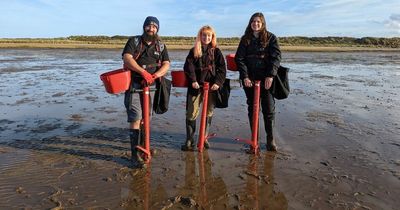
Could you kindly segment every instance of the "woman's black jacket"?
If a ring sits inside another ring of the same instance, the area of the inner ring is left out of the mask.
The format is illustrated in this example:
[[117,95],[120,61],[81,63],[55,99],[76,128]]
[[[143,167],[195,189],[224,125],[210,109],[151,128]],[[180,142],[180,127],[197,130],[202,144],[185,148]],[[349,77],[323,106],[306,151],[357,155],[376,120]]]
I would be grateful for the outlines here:
[[[201,86],[205,82],[210,82],[210,88],[212,84],[216,84],[221,87],[222,87],[226,77],[226,66],[224,58],[220,49],[218,48],[211,48],[209,45],[206,49],[202,48],[202,55],[199,59],[194,57],[194,48],[191,49],[186,59],[184,66],[184,69],[187,79],[188,77],[189,83],[188,87],[189,91],[193,89],[191,84],[194,82],[198,82]],[[193,93],[198,91],[192,91]]]
[[276,76],[278,68],[279,68],[281,59],[281,52],[279,46],[278,41],[276,36],[270,32],[267,32],[268,38],[268,43],[266,47],[263,47],[260,41],[260,39],[253,36],[249,44],[243,37],[240,42],[235,56],[235,60],[240,76],[241,80],[248,78],[251,80],[263,80],[267,77],[272,77]]

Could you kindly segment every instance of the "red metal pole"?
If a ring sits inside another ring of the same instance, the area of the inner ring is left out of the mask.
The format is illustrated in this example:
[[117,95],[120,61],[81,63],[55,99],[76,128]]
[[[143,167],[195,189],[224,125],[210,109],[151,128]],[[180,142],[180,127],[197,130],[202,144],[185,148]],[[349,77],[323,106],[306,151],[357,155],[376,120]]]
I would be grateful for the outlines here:
[[151,158],[150,145],[150,110],[149,108],[150,100],[149,96],[150,92],[149,86],[144,86],[143,89],[143,107],[142,113],[143,117],[143,126],[145,135],[144,136],[144,148],[140,146],[137,146],[137,148],[144,152],[144,159],[146,163],[149,163]]
[[248,144],[252,147],[250,152],[254,154],[258,154],[259,150],[258,141],[259,118],[260,100],[260,81],[255,81],[254,88],[253,108],[252,119],[252,133],[251,140],[237,138],[236,140]]
[[206,139],[205,135],[206,121],[207,114],[208,100],[209,83],[204,81],[203,87],[203,100],[201,117],[200,128],[199,132],[198,145],[197,144],[198,150],[199,152],[203,152],[205,139]]
[[259,119],[260,101],[260,81],[255,81],[254,92],[253,107],[252,126],[253,124],[252,131],[252,146],[255,151],[255,154],[259,153],[258,152],[258,137],[259,123]]

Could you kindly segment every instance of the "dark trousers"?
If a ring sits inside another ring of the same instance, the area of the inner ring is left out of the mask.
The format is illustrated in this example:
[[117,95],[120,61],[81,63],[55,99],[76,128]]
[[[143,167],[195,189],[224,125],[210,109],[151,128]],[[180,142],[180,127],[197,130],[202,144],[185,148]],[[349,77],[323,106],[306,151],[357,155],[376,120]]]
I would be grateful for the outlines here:
[[[260,102],[261,104],[260,108],[262,112],[264,120],[265,128],[265,130],[267,134],[267,139],[273,139],[273,129],[274,125],[275,109],[275,100],[269,90],[264,89],[264,83],[262,80],[260,87]],[[246,96],[247,100],[246,102],[248,106],[248,116],[250,123],[251,128],[252,126],[253,104],[254,94],[254,86],[249,88],[243,86]]]

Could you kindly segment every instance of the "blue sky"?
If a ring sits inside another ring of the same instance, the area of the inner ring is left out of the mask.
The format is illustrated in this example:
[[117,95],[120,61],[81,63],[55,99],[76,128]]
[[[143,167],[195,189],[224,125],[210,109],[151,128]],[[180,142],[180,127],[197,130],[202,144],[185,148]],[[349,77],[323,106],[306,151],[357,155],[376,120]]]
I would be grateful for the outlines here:
[[139,1],[129,0],[0,0],[0,38],[9,38],[64,37],[72,35],[133,35],[142,33],[142,25],[146,16],[151,15],[158,17],[160,21],[160,34],[166,36],[195,36],[199,28],[203,25],[208,24],[214,27],[219,37],[229,37],[242,35],[250,17],[255,12],[263,12],[266,17],[268,29],[279,36],[340,36],[363,37],[369,36],[378,37],[400,37],[400,0],[259,0],[255,1],[223,0],[216,1],[166,0],[143,0]]

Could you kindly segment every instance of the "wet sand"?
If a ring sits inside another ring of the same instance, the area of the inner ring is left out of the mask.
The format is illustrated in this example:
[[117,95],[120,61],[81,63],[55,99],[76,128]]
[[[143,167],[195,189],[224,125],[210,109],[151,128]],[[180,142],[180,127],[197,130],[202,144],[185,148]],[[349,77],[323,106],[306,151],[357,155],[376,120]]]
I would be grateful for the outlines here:
[[[173,87],[170,108],[166,114],[154,116],[152,120],[151,147],[158,150],[147,169],[134,169],[130,163],[129,141],[125,121],[126,117],[122,103],[124,97],[106,94],[97,75],[108,67],[112,69],[119,60],[109,59],[120,52],[110,51],[43,51],[39,52],[31,51],[17,51],[16,56],[9,58],[15,64],[1,67],[0,100],[0,209],[397,209],[400,204],[398,197],[400,190],[400,123],[398,119],[400,108],[399,85],[400,69],[396,67],[398,56],[394,54],[383,54],[376,60],[376,54],[288,54],[285,61],[291,69],[291,84],[292,92],[288,100],[277,101],[276,132],[279,153],[265,152],[265,133],[260,134],[261,154],[256,156],[246,154],[244,145],[233,140],[238,137],[250,139],[250,133],[243,90],[234,82],[229,108],[216,110],[211,131],[218,135],[211,140],[211,148],[203,153],[193,152],[182,152],[179,148],[185,137],[184,116],[186,90]],[[173,59],[180,61],[173,64],[173,68],[179,68],[184,53],[171,53]],[[385,58],[393,62],[394,66],[385,66],[380,63]],[[76,57],[90,57],[81,61]]]

